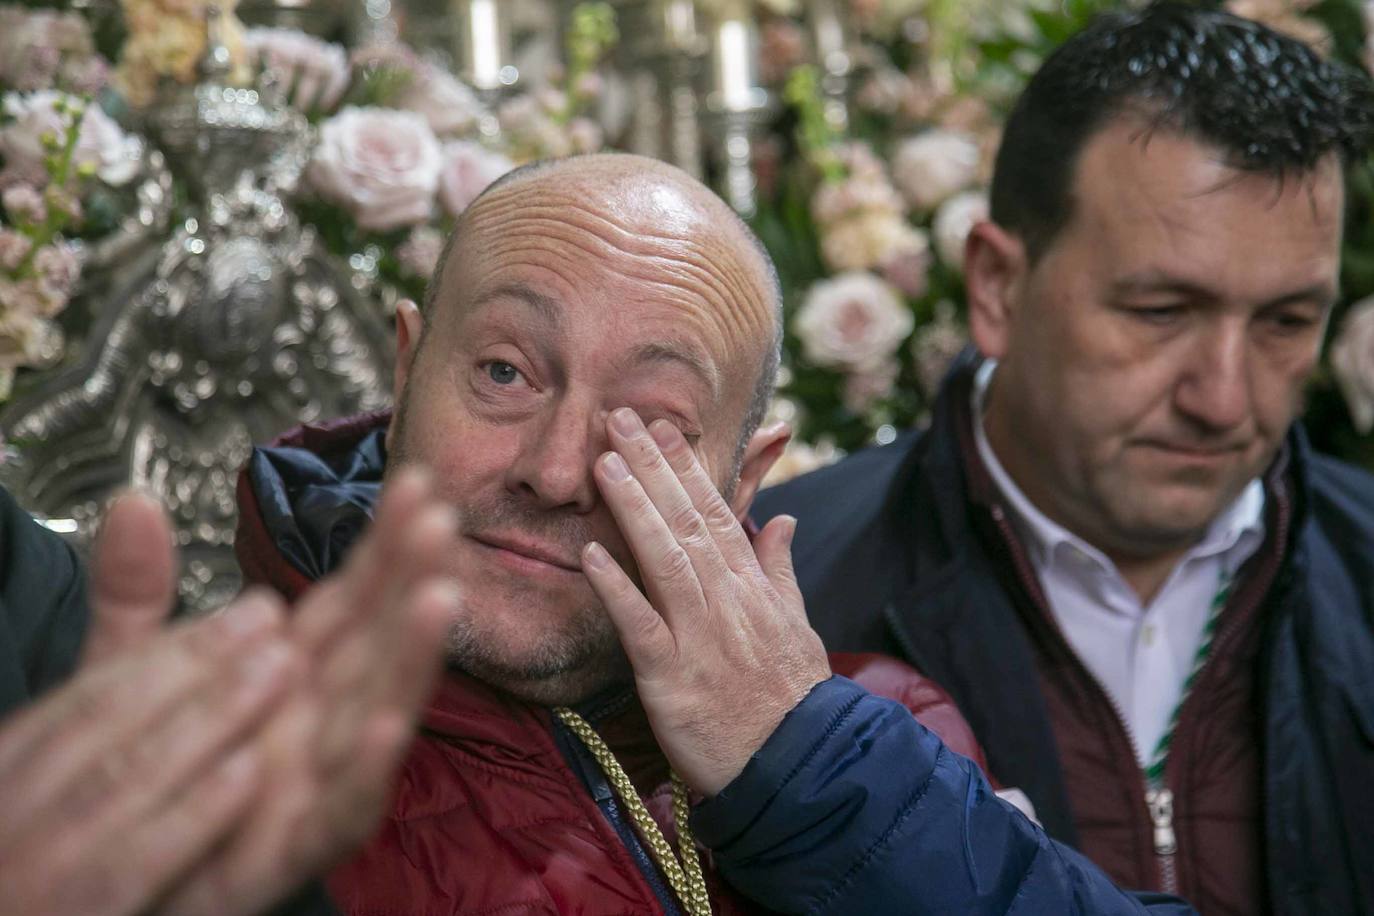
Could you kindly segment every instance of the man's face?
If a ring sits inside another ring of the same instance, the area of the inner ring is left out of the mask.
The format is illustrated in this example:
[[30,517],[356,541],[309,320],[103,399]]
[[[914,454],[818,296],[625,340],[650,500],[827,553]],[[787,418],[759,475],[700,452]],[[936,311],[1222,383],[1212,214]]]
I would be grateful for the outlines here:
[[1009,318],[1003,329],[978,330],[980,348],[1001,360],[990,395],[988,429],[1014,477],[1041,510],[1111,554],[1145,557],[1187,547],[1272,459],[1301,406],[1303,385],[1314,365],[1338,280],[1343,184],[1336,157],[1285,180],[1231,169],[1214,149],[1169,132],[1148,133],[1125,119],[1092,137],[1081,154],[1073,193],[1073,217],[1037,263],[1006,284]]
[[579,552],[590,539],[600,542],[633,575],[631,553],[601,499],[591,474],[592,462],[609,447],[604,429],[609,411],[628,405],[647,422],[663,417],[680,428],[719,487],[726,488],[771,320],[763,293],[730,235],[704,219],[696,203],[670,184],[641,181],[609,194],[599,186],[580,188],[566,174],[557,187],[535,177],[485,198],[468,220],[464,245],[447,267],[424,343],[410,369],[391,443],[394,459],[423,461],[435,471],[442,494],[461,510],[461,537],[450,564],[466,600],[452,632],[451,658],[456,665],[530,700],[549,703],[574,701],[627,671],[611,624],[580,569]]

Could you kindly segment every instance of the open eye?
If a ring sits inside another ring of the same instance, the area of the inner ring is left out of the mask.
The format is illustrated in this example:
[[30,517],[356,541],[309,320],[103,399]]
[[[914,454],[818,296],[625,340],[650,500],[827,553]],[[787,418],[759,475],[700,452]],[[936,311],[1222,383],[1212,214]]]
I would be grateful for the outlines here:
[[490,379],[498,385],[510,385],[514,383],[520,378],[521,374],[512,364],[499,360],[494,360],[487,363],[485,368]]

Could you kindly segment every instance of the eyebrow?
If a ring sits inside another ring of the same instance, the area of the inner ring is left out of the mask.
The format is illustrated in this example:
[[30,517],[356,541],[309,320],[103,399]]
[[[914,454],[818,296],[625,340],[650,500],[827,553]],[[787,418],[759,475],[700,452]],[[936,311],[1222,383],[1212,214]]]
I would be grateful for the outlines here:
[[[1112,283],[1112,294],[1116,297],[1145,293],[1172,293],[1207,302],[1216,302],[1220,299],[1213,291],[1201,285],[1153,270],[1148,270],[1121,278]],[[1330,308],[1340,299],[1340,292],[1328,284],[1319,282],[1310,286],[1290,291],[1264,303],[1261,308],[1271,308],[1305,302],[1317,302],[1324,308]]]
[[515,283],[507,283],[485,290],[475,299],[473,307],[477,308],[489,305],[498,300],[516,300],[522,302],[536,312],[544,321],[559,328],[565,320],[562,306],[556,299],[538,292],[523,284]]
[[714,401],[718,401],[721,393],[721,379],[719,371],[713,363],[703,357],[693,348],[669,341],[642,345],[634,350],[629,361],[631,365],[674,363],[685,366],[702,380],[708,388]]

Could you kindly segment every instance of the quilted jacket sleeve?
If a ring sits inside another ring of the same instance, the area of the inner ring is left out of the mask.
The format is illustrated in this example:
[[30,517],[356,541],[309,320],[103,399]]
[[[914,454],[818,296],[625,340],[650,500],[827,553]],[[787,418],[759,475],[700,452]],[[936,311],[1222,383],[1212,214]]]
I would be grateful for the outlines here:
[[699,805],[691,818],[698,839],[713,851],[718,870],[737,890],[777,912],[804,914],[900,913],[907,914],[1140,914],[1182,916],[1195,912],[1176,898],[1123,892],[1082,855],[1055,842],[1013,807],[997,798],[978,768],[948,748],[901,704],[873,696],[853,682],[837,676],[817,686],[788,716],[737,778],[716,797]]

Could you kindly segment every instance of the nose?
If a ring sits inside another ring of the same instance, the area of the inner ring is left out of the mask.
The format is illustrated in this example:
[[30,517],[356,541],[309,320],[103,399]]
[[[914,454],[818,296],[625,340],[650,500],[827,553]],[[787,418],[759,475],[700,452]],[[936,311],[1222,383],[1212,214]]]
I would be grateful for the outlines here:
[[540,422],[528,424],[519,451],[507,471],[505,481],[508,490],[532,500],[543,510],[563,509],[584,513],[592,509],[599,497],[591,472],[592,462],[607,446],[605,431],[605,413],[565,400],[551,406]]
[[1207,432],[1223,432],[1233,430],[1243,425],[1251,418],[1253,401],[1250,343],[1244,323],[1225,321],[1205,329],[1189,356],[1185,371],[1175,390],[1175,405],[1181,413]]

